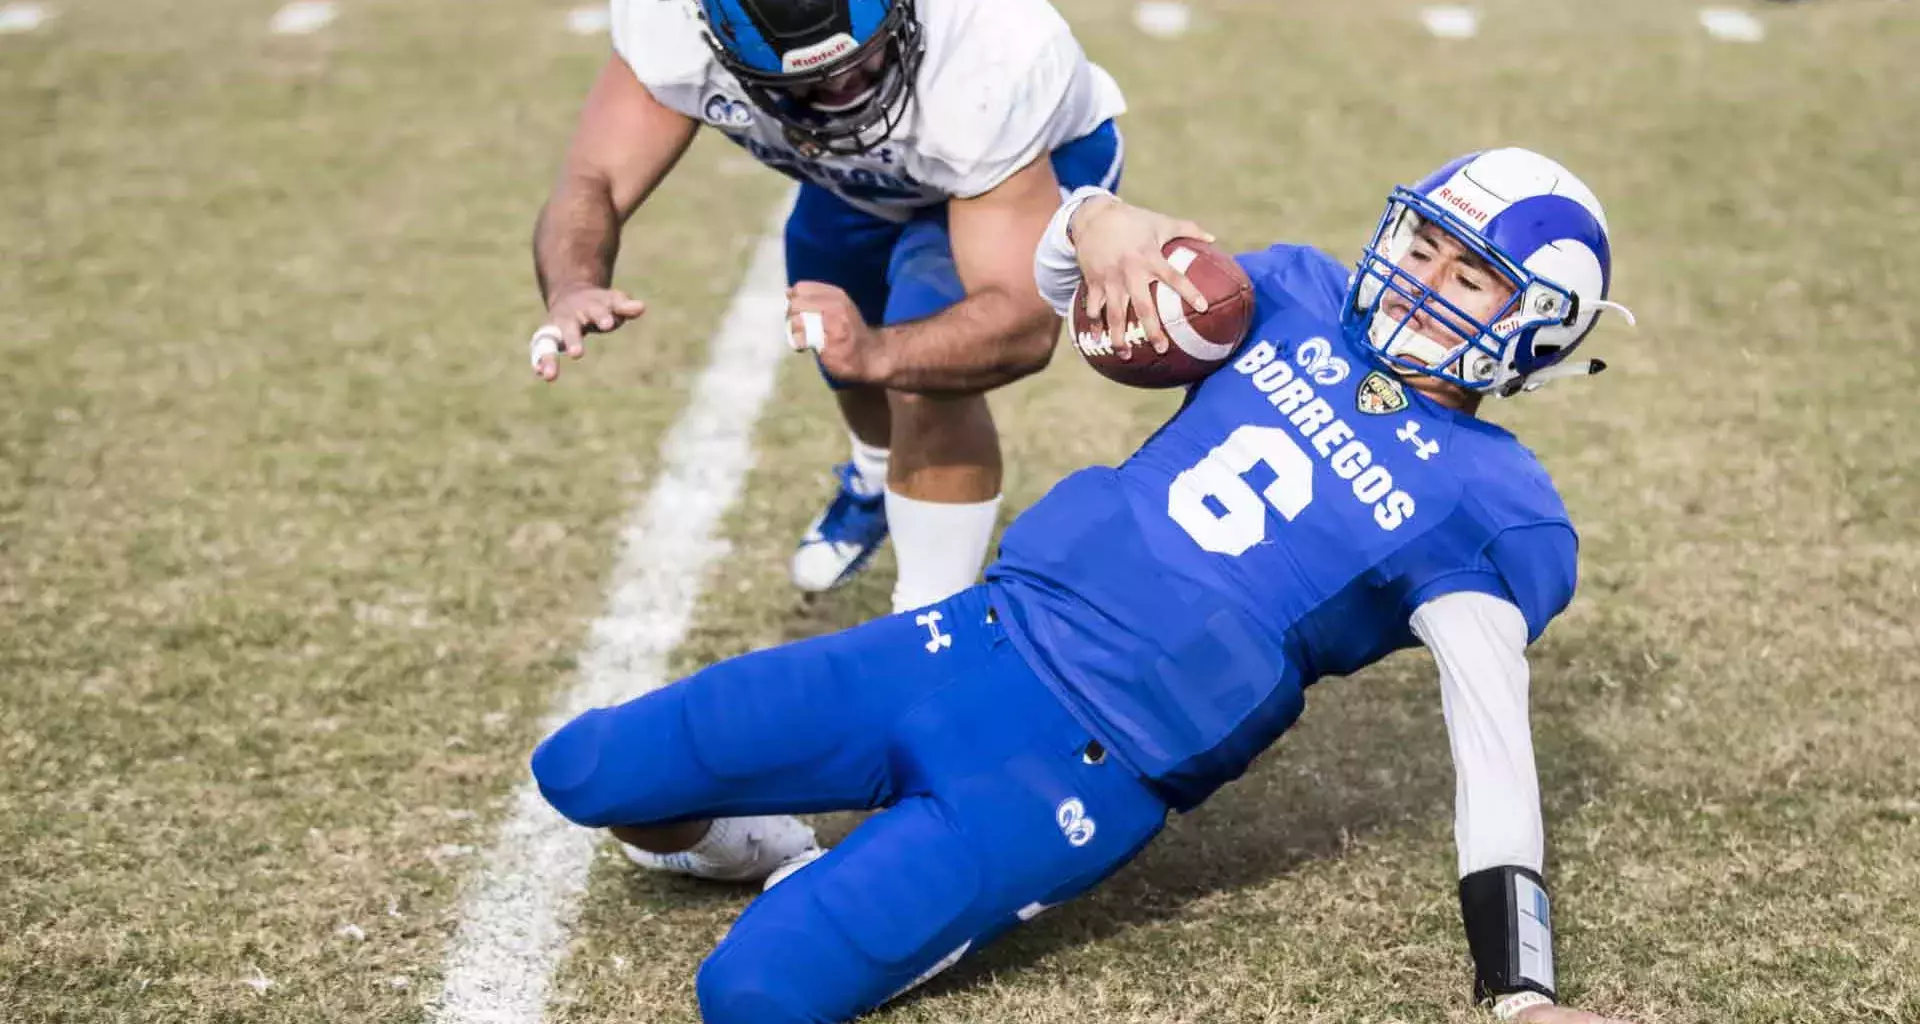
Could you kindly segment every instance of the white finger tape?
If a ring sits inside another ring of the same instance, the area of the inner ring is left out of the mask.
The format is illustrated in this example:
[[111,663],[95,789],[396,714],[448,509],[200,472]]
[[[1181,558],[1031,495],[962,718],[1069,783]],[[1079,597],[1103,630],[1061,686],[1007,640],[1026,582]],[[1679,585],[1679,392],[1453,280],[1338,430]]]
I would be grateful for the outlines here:
[[558,327],[546,324],[535,332],[529,342],[530,363],[535,370],[539,369],[542,359],[548,357],[557,357],[561,351],[562,333]]
[[817,353],[823,351],[825,345],[824,320],[820,312],[806,311],[800,314],[803,335],[806,348]]

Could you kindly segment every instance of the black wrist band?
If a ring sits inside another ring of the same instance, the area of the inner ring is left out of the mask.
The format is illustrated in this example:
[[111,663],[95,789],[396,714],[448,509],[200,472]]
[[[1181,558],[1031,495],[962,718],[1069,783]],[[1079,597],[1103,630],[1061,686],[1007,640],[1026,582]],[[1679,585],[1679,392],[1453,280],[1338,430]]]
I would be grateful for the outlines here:
[[1514,992],[1533,991],[1556,999],[1549,901],[1541,875],[1525,867],[1503,866],[1476,871],[1460,880],[1460,903],[1470,951],[1475,964],[1474,999],[1483,1002]]

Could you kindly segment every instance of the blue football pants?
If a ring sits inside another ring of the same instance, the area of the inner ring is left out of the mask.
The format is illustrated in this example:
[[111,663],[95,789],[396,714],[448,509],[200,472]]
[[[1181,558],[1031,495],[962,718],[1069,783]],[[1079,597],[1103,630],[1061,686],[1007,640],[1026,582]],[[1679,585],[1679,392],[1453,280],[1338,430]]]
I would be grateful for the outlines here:
[[[817,184],[803,183],[785,228],[785,252],[789,283],[820,281],[845,290],[870,325],[885,325],[921,320],[944,310],[966,296],[952,255],[945,204],[923,208],[906,222],[893,222],[857,209]],[[1124,145],[1116,124],[1109,120],[1089,134],[1055,149],[1050,158],[1057,180],[1065,191],[1092,184],[1116,190],[1124,167]]]
[[881,808],[836,847],[753,902],[699,970],[697,990],[704,1021],[720,1024],[845,1021],[875,1007],[1036,914],[1084,892],[1128,861],[1160,831],[1168,808],[1127,769],[1105,754],[1014,650],[989,608],[987,587],[975,587],[943,602],[834,634],[733,658],[621,706],[589,711],[550,736],[533,755],[533,770],[544,796],[567,818],[584,826],[651,825],[722,816]]

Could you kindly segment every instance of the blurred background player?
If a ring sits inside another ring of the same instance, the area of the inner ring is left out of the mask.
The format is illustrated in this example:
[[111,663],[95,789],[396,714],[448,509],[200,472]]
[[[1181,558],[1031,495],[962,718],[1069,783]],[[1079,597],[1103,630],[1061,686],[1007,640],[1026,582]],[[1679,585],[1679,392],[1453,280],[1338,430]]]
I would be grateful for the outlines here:
[[[1558,1006],[1525,649],[1572,600],[1578,539],[1548,474],[1511,433],[1475,418],[1480,402],[1602,367],[1573,355],[1606,307],[1612,265],[1605,216],[1595,194],[1555,161],[1513,148],[1460,157],[1412,188],[1396,189],[1356,268],[1309,247],[1282,245],[1240,257],[1258,298],[1253,334],[1123,466],[1075,472],[1012,524],[986,583],[924,610],[722,662],[659,692],[576,718],[537,749],[532,766],[546,799],[580,825],[659,828],[717,815],[884,807],[829,853],[773,881],[702,967],[697,985],[704,1019],[715,1024],[849,1020],[920,982],[1012,927],[1096,885],[1154,839],[1168,811],[1189,811],[1239,775],[1299,717],[1306,687],[1421,642],[1435,659],[1455,769],[1460,908],[1475,969],[1473,993],[1501,1019],[1590,1024],[1601,1018]],[[1106,302],[1125,302],[1160,274],[1161,241],[1190,227],[1084,189],[1058,212],[1034,261],[1041,289],[1064,315],[1081,280]]]
[[613,55],[589,95],[563,170],[536,228],[535,257],[549,320],[534,339],[534,370],[550,382],[558,376],[557,353],[580,357],[585,333],[611,331],[642,312],[642,302],[609,287],[621,226],[668,173],[702,124],[713,126],[764,164],[802,183],[784,234],[792,310],[836,336],[862,331],[859,361],[822,361],[849,431],[851,452],[830,503],[807,528],[791,562],[794,583],[807,592],[838,587],[861,569],[892,530],[899,567],[892,601],[896,610],[929,604],[976,582],[996,520],[1002,478],[999,444],[984,392],[1045,366],[1059,329],[1054,314],[1034,290],[1030,255],[1066,187],[1117,185],[1122,165],[1122,142],[1113,122],[1125,103],[1112,78],[1087,60],[1065,21],[1043,0],[613,0]]

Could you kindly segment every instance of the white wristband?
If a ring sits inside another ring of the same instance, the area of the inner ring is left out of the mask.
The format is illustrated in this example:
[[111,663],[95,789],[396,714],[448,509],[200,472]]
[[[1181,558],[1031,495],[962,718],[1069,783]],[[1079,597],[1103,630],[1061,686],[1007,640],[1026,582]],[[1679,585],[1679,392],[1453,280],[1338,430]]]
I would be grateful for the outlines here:
[[1065,252],[1072,254],[1076,253],[1076,247],[1072,239],[1070,229],[1072,219],[1082,205],[1093,198],[1115,196],[1112,192],[1099,186],[1082,186],[1068,195],[1056,217],[1060,230],[1059,240]]
[[1523,1011],[1534,1006],[1554,1005],[1554,1000],[1541,993],[1532,991],[1522,991],[1509,994],[1495,1003],[1491,1011],[1496,1019],[1503,1021],[1513,1020]]
[[1060,316],[1068,316],[1081,278],[1075,246],[1068,236],[1067,227],[1073,215],[1088,199],[1113,194],[1096,186],[1085,186],[1069,194],[1051,220],[1035,254],[1034,274],[1038,290]]

